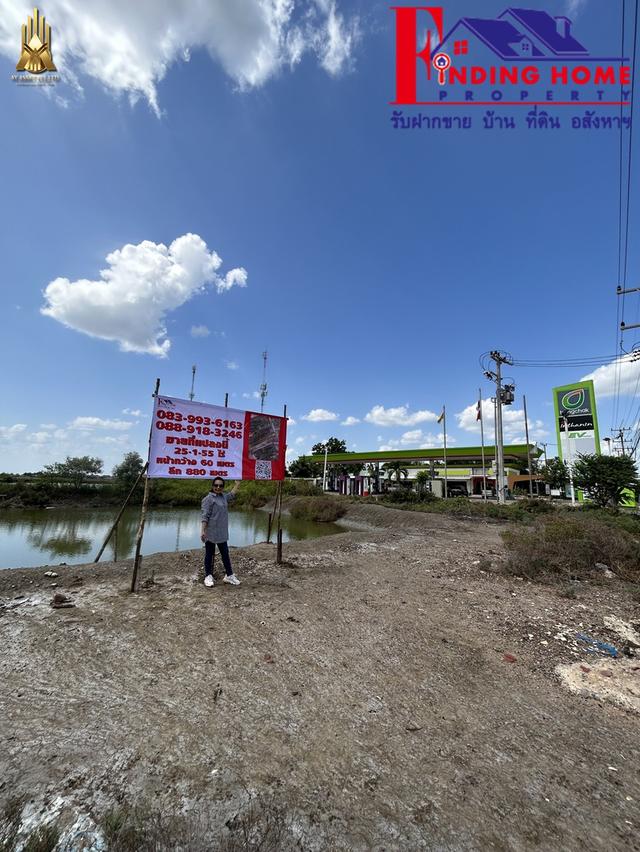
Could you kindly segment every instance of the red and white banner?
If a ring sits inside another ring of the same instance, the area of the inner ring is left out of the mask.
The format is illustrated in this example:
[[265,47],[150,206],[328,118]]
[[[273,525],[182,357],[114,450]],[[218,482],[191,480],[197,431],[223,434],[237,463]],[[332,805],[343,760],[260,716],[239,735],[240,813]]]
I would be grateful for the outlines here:
[[233,409],[165,396],[157,396],[155,400],[151,435],[148,476],[152,478],[197,478],[222,477],[229,480],[283,480],[285,475],[286,418]]

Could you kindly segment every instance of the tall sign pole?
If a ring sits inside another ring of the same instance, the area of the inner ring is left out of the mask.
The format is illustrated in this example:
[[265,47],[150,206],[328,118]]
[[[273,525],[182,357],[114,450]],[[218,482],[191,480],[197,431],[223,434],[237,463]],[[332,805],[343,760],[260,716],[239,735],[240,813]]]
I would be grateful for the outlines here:
[[484,435],[482,403],[482,393],[481,388],[479,388],[478,401],[478,416],[480,420],[481,436],[481,454],[482,462],[483,484],[483,498],[486,503],[487,497],[486,467],[485,458]]
[[525,432],[527,448],[527,453],[529,477],[529,493],[531,499],[533,496],[532,463],[529,440],[528,419],[527,415],[526,396],[523,395],[523,402],[525,425]]

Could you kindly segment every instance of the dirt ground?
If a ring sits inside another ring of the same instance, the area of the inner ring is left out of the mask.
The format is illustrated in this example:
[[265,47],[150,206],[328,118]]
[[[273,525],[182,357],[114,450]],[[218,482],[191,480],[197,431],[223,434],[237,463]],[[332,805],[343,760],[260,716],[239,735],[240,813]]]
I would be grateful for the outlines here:
[[[503,555],[499,524],[352,504],[344,521],[350,529],[341,535],[285,545],[283,566],[274,565],[274,546],[263,544],[231,551],[242,586],[205,588],[198,579],[202,552],[160,553],[143,559],[141,592],[128,595],[131,562],[52,568],[59,577],[44,577],[45,568],[0,571],[1,707],[0,801],[25,794],[24,828],[56,818],[63,831],[60,849],[105,849],[98,824],[108,808],[137,804],[163,814],[183,814],[206,824],[207,848],[402,850],[640,850],[640,716],[586,690],[575,695],[561,683],[556,666],[582,664],[586,680],[612,678],[623,664],[640,682],[640,661],[600,658],[574,639],[577,632],[614,642],[606,617],[638,625],[638,608],[613,580],[578,585],[575,598],[563,596],[558,589],[508,577],[498,571]],[[254,802],[282,817],[279,833],[259,847],[261,825],[247,826],[248,807]],[[55,610],[48,604],[56,591],[70,595],[75,607]]]

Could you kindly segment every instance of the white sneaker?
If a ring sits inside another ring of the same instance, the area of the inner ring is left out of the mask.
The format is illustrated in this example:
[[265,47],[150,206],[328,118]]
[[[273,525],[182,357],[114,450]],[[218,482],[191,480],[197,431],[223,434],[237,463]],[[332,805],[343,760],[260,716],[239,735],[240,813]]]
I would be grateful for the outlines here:
[[208,587],[212,587],[215,585],[215,581],[212,575],[206,575],[204,581],[204,585]]
[[223,582],[236,586],[239,586],[241,583],[239,579],[237,578],[235,574],[230,574],[232,575],[227,575],[223,578]]

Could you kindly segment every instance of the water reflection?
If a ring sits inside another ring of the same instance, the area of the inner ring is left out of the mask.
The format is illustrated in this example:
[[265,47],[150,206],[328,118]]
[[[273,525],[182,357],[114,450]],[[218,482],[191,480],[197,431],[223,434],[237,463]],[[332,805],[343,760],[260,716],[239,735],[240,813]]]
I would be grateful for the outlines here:
[[[66,509],[57,508],[48,510],[36,509],[0,511],[0,568],[41,565],[47,562],[65,561],[71,564],[91,561],[97,553],[115,519],[116,511],[112,509]],[[176,551],[200,548],[200,511],[196,508],[151,509],[146,522],[142,553],[147,554],[162,551]],[[244,546],[266,540],[268,520],[267,513],[262,511],[232,511],[229,516],[230,542],[231,546]],[[140,514],[139,508],[132,508],[125,511],[102,557],[103,561],[128,559],[133,555]],[[316,524],[283,516],[283,541],[315,537],[339,532],[340,528],[331,524]]]

